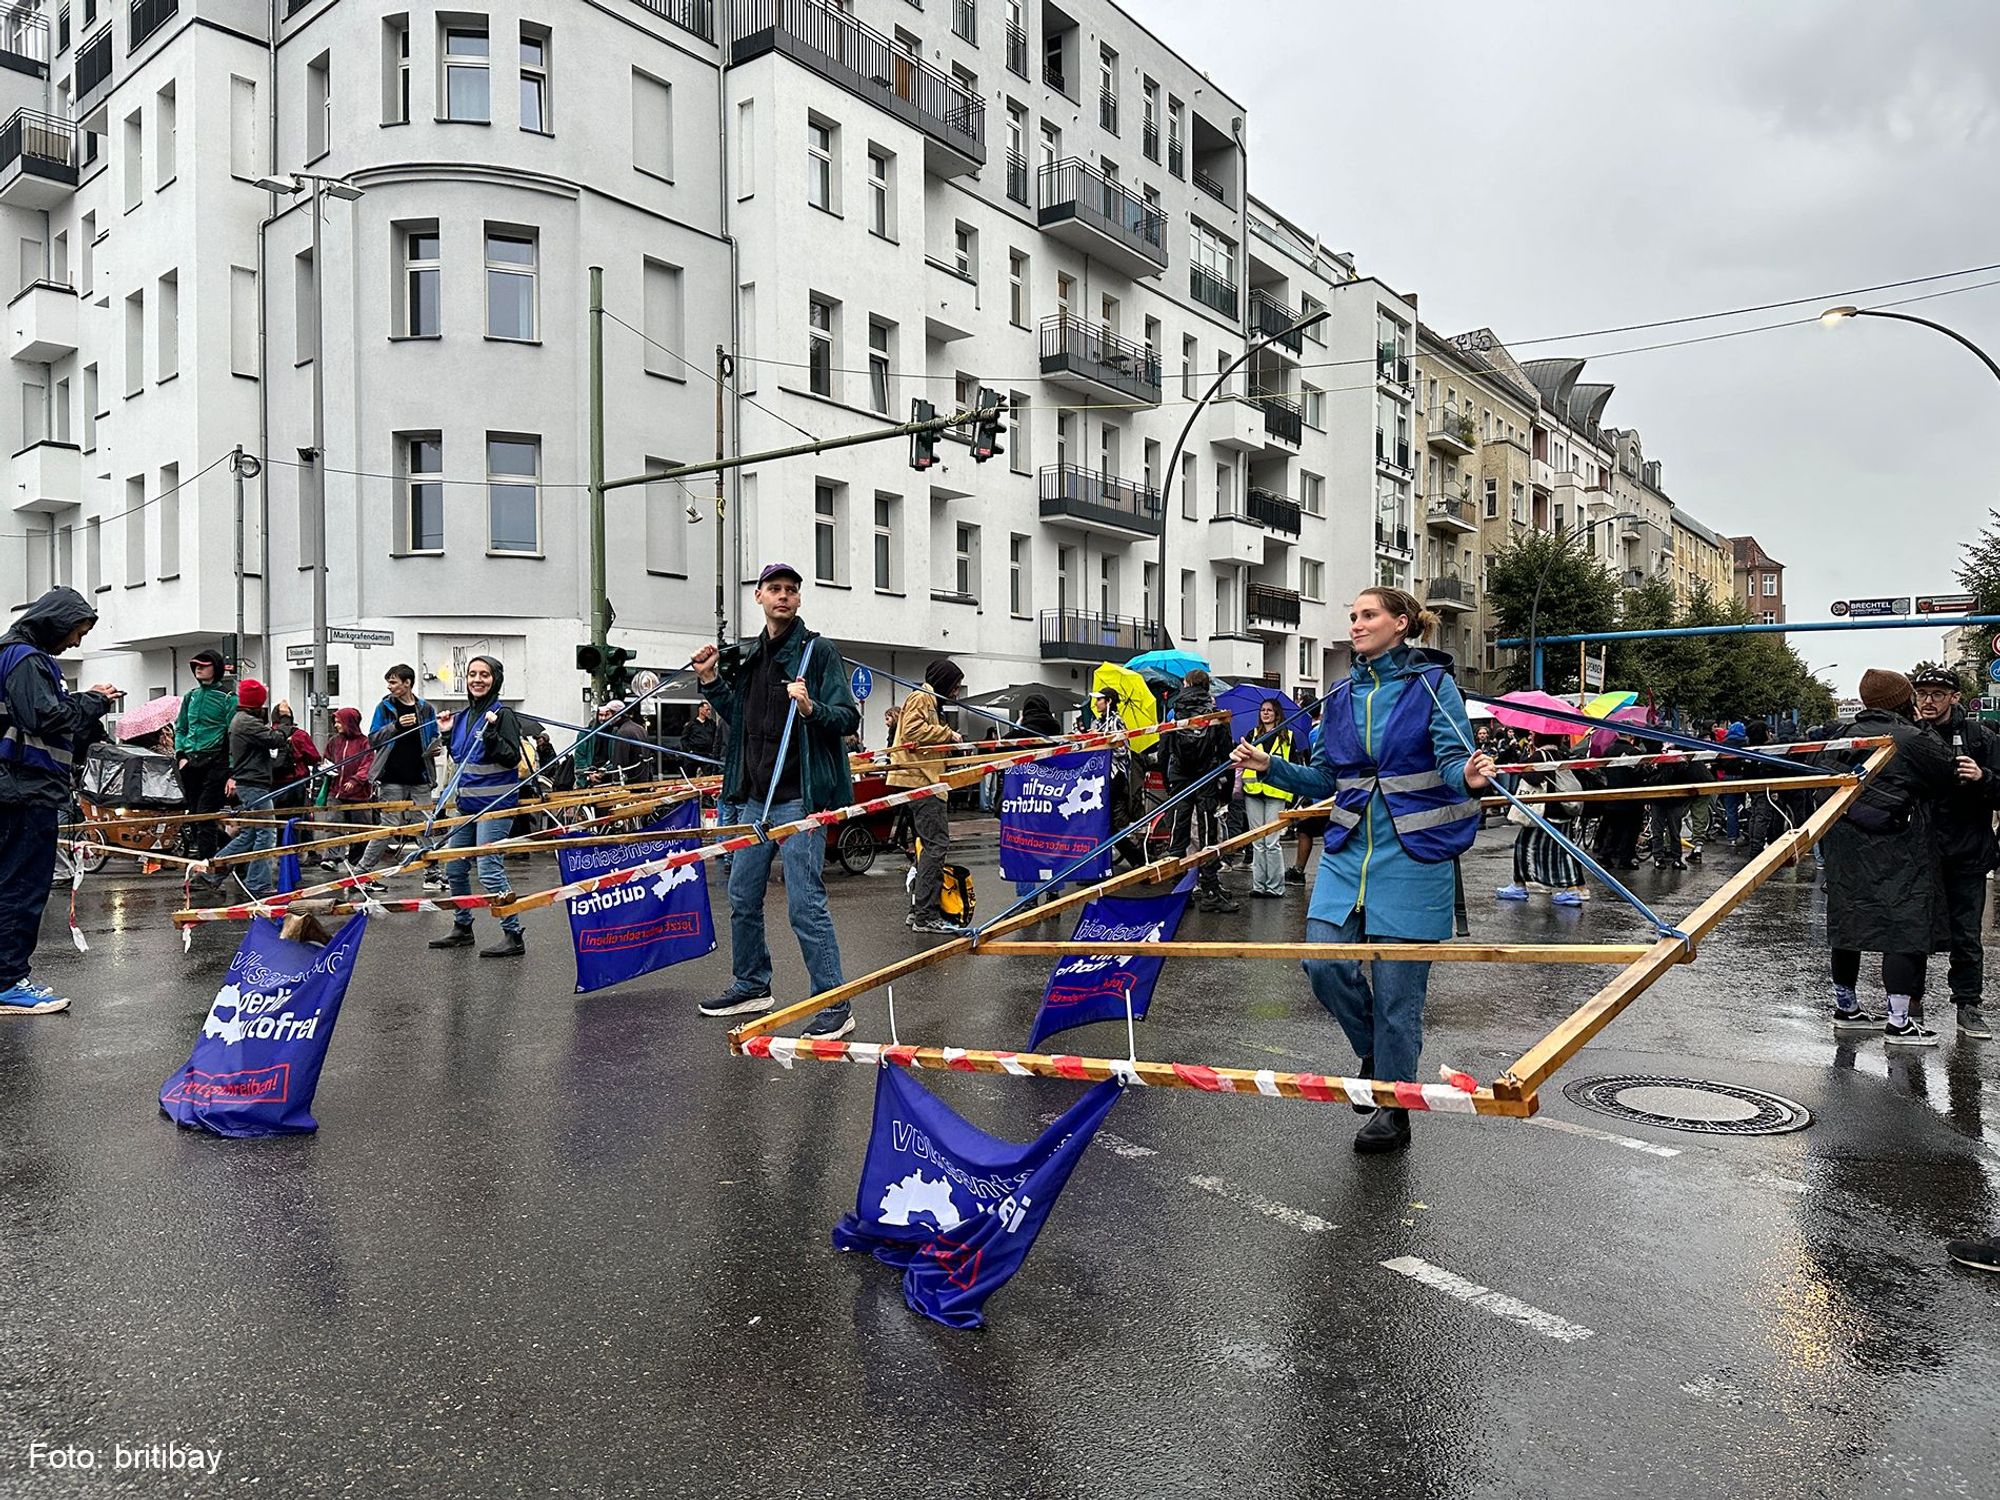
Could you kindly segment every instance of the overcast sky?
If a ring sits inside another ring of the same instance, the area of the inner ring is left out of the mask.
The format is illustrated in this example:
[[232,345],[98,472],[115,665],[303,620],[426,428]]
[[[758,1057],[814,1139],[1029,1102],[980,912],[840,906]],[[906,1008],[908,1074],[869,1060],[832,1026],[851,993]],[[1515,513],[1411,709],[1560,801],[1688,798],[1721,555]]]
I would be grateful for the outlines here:
[[[1785,329],[1686,348],[1597,359],[1597,352],[1818,312],[1816,306],[1647,335],[1529,344],[1550,335],[1834,292],[2000,261],[2000,4],[1992,0],[1622,0],[1617,4],[1426,0],[1420,5],[1334,0],[1126,0],[1137,16],[1249,108],[1252,191],[1418,300],[1425,323],[1447,334],[1489,325],[1522,357],[1591,355],[1585,378],[1616,383],[1606,422],[1639,428],[1674,500],[1721,534],[1753,533],[1787,567],[1789,617],[1820,620],[1837,597],[1954,591],[1954,556],[2000,499],[2000,387],[1969,353],[1929,330],[1877,320]],[[1902,309],[1949,324],[2000,358],[2000,285]],[[1934,636],[1863,636],[1881,663],[1932,654]],[[1800,637],[1809,663],[1840,661],[1843,681],[1866,663],[1860,650]],[[1864,304],[2000,277],[1990,274],[1858,299]]]

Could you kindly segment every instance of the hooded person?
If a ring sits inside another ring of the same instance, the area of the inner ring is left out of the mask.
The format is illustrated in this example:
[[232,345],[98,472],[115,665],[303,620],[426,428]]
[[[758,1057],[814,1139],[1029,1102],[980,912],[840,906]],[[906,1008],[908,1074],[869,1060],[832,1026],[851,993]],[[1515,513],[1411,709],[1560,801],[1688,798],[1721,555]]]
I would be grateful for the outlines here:
[[188,813],[209,816],[188,825],[193,853],[205,860],[220,843],[220,823],[213,817],[223,808],[228,771],[226,736],[229,723],[236,710],[235,684],[229,679],[226,659],[214,648],[195,652],[188,665],[195,685],[183,695],[174,726],[174,751]]
[[[1231,733],[1227,716],[1208,727],[1166,734],[1167,792],[1171,796],[1199,783],[1205,788],[1175,807],[1170,852],[1175,858],[1186,856],[1193,844],[1199,823],[1199,839],[1204,847],[1220,841],[1222,819],[1234,777],[1230,769]],[[1207,671],[1197,668],[1187,673],[1173,703],[1175,719],[1183,720],[1218,712]],[[1201,864],[1196,905],[1202,911],[1229,913],[1241,908],[1220,883],[1220,858],[1212,858]]]
[[[912,692],[903,702],[890,748],[889,787],[906,789],[928,785],[942,777],[946,748],[961,738],[942,718],[941,705],[954,699],[963,688],[964,672],[951,660],[941,657],[929,662],[924,673],[925,687]],[[943,880],[950,844],[948,798],[935,796],[910,803],[914,832],[920,842],[908,925],[918,932],[957,932],[958,925],[947,918],[942,908]]]
[[[245,677],[236,684],[237,708],[231,719],[226,740],[228,758],[225,794],[236,799],[239,808],[257,821],[240,824],[235,835],[216,852],[215,859],[265,852],[275,846],[277,834],[270,811],[293,758],[288,730],[267,722],[268,690],[260,680]],[[273,865],[269,859],[252,859],[241,868],[241,884],[253,898],[261,899],[272,891]],[[204,879],[212,889],[223,889],[233,866],[223,865],[220,878],[213,874]]]
[[[327,773],[332,805],[366,803],[373,799],[371,770],[374,753],[372,741],[362,728],[360,709],[342,706],[334,711],[334,731],[325,748],[325,760],[333,769]],[[342,823],[372,823],[376,820],[368,808],[342,807],[338,817]],[[350,860],[360,851],[350,845],[345,852]],[[333,866],[335,861],[323,859],[322,866]]]
[[[446,738],[456,771],[456,806],[463,819],[453,827],[445,847],[464,850],[505,838],[516,806],[523,754],[521,725],[513,710],[500,701],[505,666],[495,657],[477,654],[468,660],[463,678],[469,696],[463,710],[438,715],[438,732]],[[476,857],[481,888],[489,898],[499,899],[511,893],[503,855],[483,853]],[[501,941],[480,951],[480,957],[516,957],[525,953],[523,929],[518,913],[503,917]],[[460,908],[449,933],[429,943],[435,949],[472,946],[474,940],[472,911]],[[448,887],[453,896],[471,895],[471,869],[463,857],[447,866]]]
[[59,822],[69,803],[78,745],[99,733],[101,721],[120,694],[107,683],[71,695],[54,657],[76,647],[97,621],[97,614],[76,590],[58,586],[31,604],[0,640],[0,1019],[65,1010],[70,1001],[30,978],[31,962],[54,875]]
[[[1948,920],[1939,880],[1935,825],[1936,803],[1955,792],[1958,780],[1952,755],[1942,740],[1913,721],[1914,693],[1903,673],[1870,668],[1862,676],[1858,693],[1864,706],[1853,725],[1854,737],[1889,737],[1896,752],[1824,837],[1828,936],[1834,1001],[1833,1028],[1836,1033],[1879,1032],[1890,1045],[1936,1045],[1937,1035],[1910,1014],[1923,992],[1928,952],[1947,932]],[[1856,996],[1862,952],[1881,953],[1887,1015],[1869,1014]],[[1859,764],[1870,752],[1849,750],[1834,757],[1843,767]]]

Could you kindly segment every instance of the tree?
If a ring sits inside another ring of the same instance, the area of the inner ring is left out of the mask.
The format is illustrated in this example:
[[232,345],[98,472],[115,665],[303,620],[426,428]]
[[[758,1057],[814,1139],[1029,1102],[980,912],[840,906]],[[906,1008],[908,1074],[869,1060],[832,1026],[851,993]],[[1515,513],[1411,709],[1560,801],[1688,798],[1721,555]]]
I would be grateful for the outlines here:
[[[1601,631],[1614,627],[1618,595],[1615,579],[1599,559],[1576,550],[1567,535],[1542,532],[1511,540],[1497,553],[1488,569],[1487,595],[1502,636],[1526,637],[1538,579],[1541,583],[1540,607],[1535,619],[1537,641],[1552,635]],[[1544,687],[1552,693],[1576,690],[1576,664],[1572,654],[1556,651],[1545,656]],[[1528,653],[1523,647],[1506,667],[1503,682],[1508,690],[1525,687],[1532,677]]]
[[[1710,678],[1714,653],[1711,641],[1697,636],[1614,642],[1606,685],[1638,691],[1664,715],[1672,710],[1684,716],[1700,714],[1711,695]],[[1711,611],[1703,594],[1703,619],[1689,619],[1679,611],[1671,578],[1660,573],[1626,595],[1623,629],[1648,630],[1719,622],[1705,618]]]

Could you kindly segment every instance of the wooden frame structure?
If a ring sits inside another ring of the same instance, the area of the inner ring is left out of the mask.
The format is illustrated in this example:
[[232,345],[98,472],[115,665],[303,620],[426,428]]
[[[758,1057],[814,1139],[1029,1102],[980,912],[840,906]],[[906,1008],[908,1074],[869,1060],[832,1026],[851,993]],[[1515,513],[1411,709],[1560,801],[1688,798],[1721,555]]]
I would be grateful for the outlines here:
[[[731,1053],[792,1065],[799,1059],[1097,1081],[1114,1078],[1136,1085],[1524,1118],[1537,1114],[1539,1088],[1673,966],[1694,961],[1699,943],[1779,869],[1807,853],[1860,794],[1863,786],[1895,753],[1893,742],[1861,742],[1869,757],[1856,773],[1780,779],[1785,790],[1832,785],[1833,793],[1803,824],[1767,846],[1693,911],[1675,934],[1664,934],[1650,944],[1274,944],[1175,942],[1145,945],[1147,953],[1170,956],[1385,959],[1619,965],[1617,974],[1484,1088],[1464,1074],[1445,1072],[1445,1082],[1427,1084],[1177,1062],[775,1036],[776,1029],[959,956],[1067,956],[1132,950],[1133,944],[1045,941],[996,941],[1095,898],[1134,886],[1173,879],[1213,855],[1246,845],[1269,832],[1261,827],[1184,857],[1159,860],[991,923],[983,932],[949,940],[821,994],[750,1020],[728,1033]],[[1647,794],[1701,795],[1746,789],[1748,780],[1645,789]],[[1292,812],[1309,818],[1328,804]]]

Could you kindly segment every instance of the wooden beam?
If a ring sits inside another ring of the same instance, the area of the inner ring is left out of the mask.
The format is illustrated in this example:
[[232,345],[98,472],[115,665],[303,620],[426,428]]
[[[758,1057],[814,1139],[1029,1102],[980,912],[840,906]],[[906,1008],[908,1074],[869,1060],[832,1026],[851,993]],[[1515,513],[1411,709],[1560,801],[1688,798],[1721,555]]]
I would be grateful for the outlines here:
[[1323,959],[1487,962],[1517,964],[1632,964],[1652,951],[1648,944],[1584,944],[1357,943],[1169,941],[1146,943],[1094,941],[1013,940],[981,945],[975,957],[1052,957],[1091,956],[1115,953],[1146,957]]
[[[1595,803],[1601,802],[1666,800],[1687,797],[1773,790],[1810,790],[1854,785],[1856,778],[1851,773],[1807,776],[1718,781],[1658,786],[1553,792],[1542,791],[1517,793],[1518,801],[1530,804],[1557,802]],[[1510,805],[1505,797],[1485,797],[1480,800],[1487,806]]]

